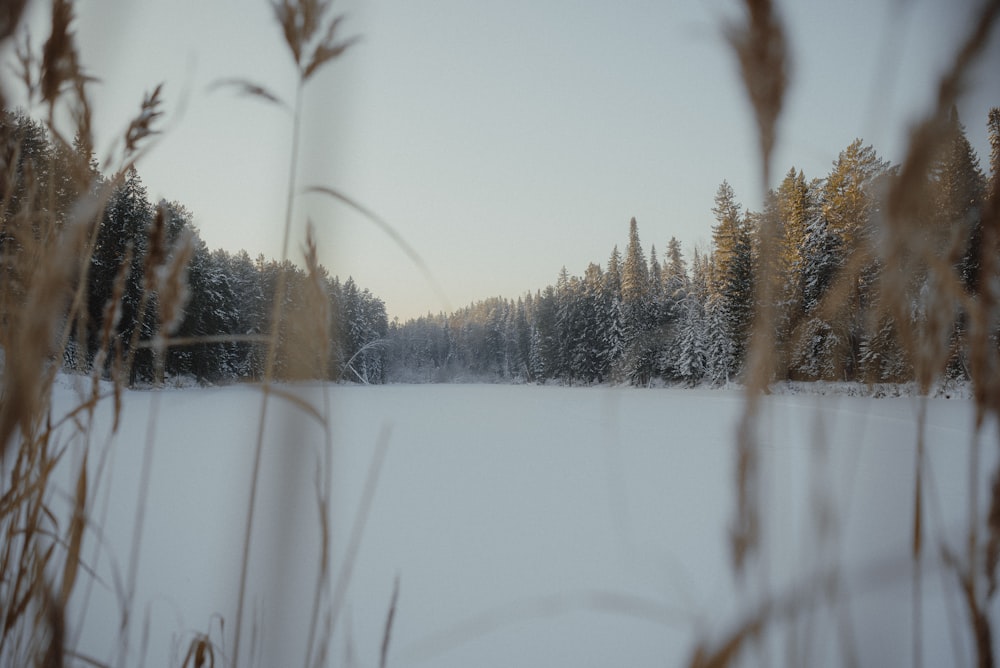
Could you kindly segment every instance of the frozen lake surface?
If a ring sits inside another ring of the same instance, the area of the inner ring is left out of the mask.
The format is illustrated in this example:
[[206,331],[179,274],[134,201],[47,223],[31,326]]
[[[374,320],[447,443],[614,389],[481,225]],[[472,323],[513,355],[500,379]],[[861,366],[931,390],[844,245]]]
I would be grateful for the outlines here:
[[[767,635],[742,655],[744,665],[912,665],[913,629],[919,628],[925,666],[973,662],[969,625],[954,573],[941,564],[942,545],[964,557],[972,488],[981,514],[987,511],[987,483],[996,459],[997,430],[992,421],[981,437],[982,465],[973,487],[968,477],[973,418],[971,401],[927,400],[927,473],[922,495],[925,549],[917,598],[911,552],[918,400],[792,395],[767,397],[760,417],[763,550],[741,580],[732,573],[728,534],[735,512],[735,430],[744,402],[737,391],[473,385],[287,387],[303,404],[273,397],[268,404],[257,521],[252,551],[241,665],[304,665],[320,557],[317,484],[322,485],[327,441],[331,444],[331,575],[321,600],[321,621],[337,608],[325,665],[378,666],[394,582],[400,582],[387,660],[389,666],[683,666],[699,642],[718,643],[769,601],[792,606],[774,609]],[[194,634],[210,632],[221,665],[231,657],[250,476],[262,402],[260,388],[240,387],[127,393],[120,431],[110,440],[111,401],[101,403],[91,441],[93,527],[84,551],[97,577],[74,592],[70,629],[80,655],[124,665],[180,665]],[[381,465],[344,595],[334,594],[370,469],[381,452]],[[123,653],[119,630],[132,560],[137,557],[127,650]],[[67,381],[57,389],[55,416],[78,401]],[[329,433],[303,405],[322,414],[329,400]],[[133,554],[136,509],[143,510],[138,550]],[[147,444],[151,466],[146,485],[142,473]]]

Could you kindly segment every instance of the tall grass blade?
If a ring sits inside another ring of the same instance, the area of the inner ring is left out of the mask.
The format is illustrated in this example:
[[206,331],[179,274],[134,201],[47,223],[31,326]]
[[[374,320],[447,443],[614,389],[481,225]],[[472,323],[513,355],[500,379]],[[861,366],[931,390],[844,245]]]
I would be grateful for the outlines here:
[[382,644],[381,645],[380,659],[379,668],[386,668],[388,660],[388,652],[390,644],[392,630],[398,602],[399,588],[400,579],[398,573],[394,581],[393,591],[384,628]]
[[407,256],[421,272],[429,283],[437,293],[445,307],[450,310],[448,297],[421,256],[403,237],[393,226],[369,209],[336,189],[326,186],[311,186],[306,189],[306,193],[314,193],[326,195],[346,205],[360,214],[374,224],[387,235]]

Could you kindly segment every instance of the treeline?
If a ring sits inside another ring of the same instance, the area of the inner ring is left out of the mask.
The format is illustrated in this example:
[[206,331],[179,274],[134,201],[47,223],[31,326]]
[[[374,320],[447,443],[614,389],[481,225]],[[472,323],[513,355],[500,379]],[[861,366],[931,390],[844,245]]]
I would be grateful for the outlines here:
[[[984,211],[1000,172],[1000,108],[988,115],[991,180],[987,179],[954,111],[949,132],[910,207],[916,220],[905,232],[927,262],[889,256],[883,198],[900,175],[872,146],[857,140],[841,152],[828,175],[812,179],[792,168],[766,199],[762,211],[746,211],[725,181],[715,195],[711,248],[686,256],[678,240],[670,238],[662,255],[644,251],[634,218],[623,254],[615,246],[605,264],[591,263],[580,277],[561,269],[555,284],[515,299],[491,298],[454,312],[389,325],[383,301],[354,283],[331,278],[311,253],[303,267],[206,248],[183,204],[163,201],[153,205],[135,168],[105,177],[86,146],[51,140],[42,126],[22,113],[4,111],[0,128],[3,191],[0,195],[0,249],[4,286],[0,315],[6,327],[31,288],[32,263],[44,263],[70,217],[89,216],[85,299],[70,310],[63,364],[78,371],[125,374],[131,383],[151,382],[160,372],[210,382],[261,379],[269,366],[278,379],[317,378],[362,382],[488,380],[515,382],[719,384],[742,378],[755,313],[770,311],[765,334],[773,343],[775,379],[901,382],[913,379],[919,342],[932,336],[945,341],[947,374],[968,378],[967,317],[961,305],[978,298],[1000,263],[1000,252],[984,233]],[[181,300],[163,295],[168,267],[184,265],[183,304],[166,328],[163,304]],[[757,283],[766,266],[778,280],[766,292]],[[267,337],[277,327],[276,356],[268,361]],[[101,204],[81,214],[81,201]],[[281,309],[274,308],[278,291],[283,294]]]
[[[390,326],[389,378],[406,381],[490,380],[577,383],[621,382],[643,385],[653,381],[718,384],[739,379],[744,369],[754,315],[763,306],[757,281],[766,262],[777,279],[772,286],[771,318],[764,333],[773,342],[775,379],[899,382],[912,380],[921,331],[945,340],[947,374],[967,379],[966,315],[961,308],[962,299],[978,299],[982,286],[983,257],[994,267],[1000,259],[1000,248],[983,245],[983,211],[1000,174],[1000,108],[992,109],[988,118],[992,183],[986,178],[955,111],[951,114],[949,134],[919,192],[910,193],[915,220],[907,231],[909,248],[920,248],[931,261],[906,263],[907,270],[889,263],[884,198],[899,171],[859,139],[842,151],[827,176],[812,179],[792,168],[766,199],[762,212],[745,211],[728,183],[722,182],[715,197],[711,250],[685,257],[679,242],[671,237],[662,258],[643,250],[634,218],[623,257],[615,247],[604,266],[591,262],[581,278],[561,269],[555,285],[517,299],[491,298],[447,315],[429,316]],[[941,286],[954,284],[964,294],[950,294]],[[764,230],[777,230],[770,241],[763,240]]]
[[[384,303],[350,278],[342,282],[314,263],[304,269],[292,263],[250,258],[246,252],[210,251],[200,238],[189,211],[180,203],[163,201],[153,205],[135,167],[110,177],[101,174],[90,150],[78,141],[74,146],[51,140],[44,127],[23,113],[4,110],[0,126],[3,191],[0,195],[0,252],[5,290],[0,315],[5,321],[17,313],[33,279],[32,264],[58,261],[52,252],[71,215],[80,215],[81,202],[99,203],[86,226],[90,256],[85,288],[85,303],[73,315],[63,362],[70,369],[89,372],[97,365],[99,374],[124,373],[131,384],[153,381],[159,367],[167,376],[193,376],[203,383],[261,379],[268,364],[266,337],[271,330],[276,292],[284,290],[273,373],[276,378],[321,378],[383,383],[385,377],[384,340],[389,330]],[[157,336],[164,334],[161,293],[168,282],[162,275],[175,254],[184,253],[186,272],[175,309],[177,321],[170,324],[170,338],[157,360]]]

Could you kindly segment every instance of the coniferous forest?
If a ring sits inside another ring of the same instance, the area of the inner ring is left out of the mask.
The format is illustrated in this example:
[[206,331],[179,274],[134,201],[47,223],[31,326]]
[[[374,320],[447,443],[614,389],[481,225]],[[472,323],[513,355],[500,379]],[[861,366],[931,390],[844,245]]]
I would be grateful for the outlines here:
[[[776,352],[774,380],[840,380],[876,383],[914,380],[912,337],[906,333],[934,328],[949,341],[948,375],[967,379],[966,320],[959,295],[944,303],[932,287],[944,271],[956,271],[968,299],[979,295],[980,262],[983,256],[1000,257],[1000,249],[982,247],[982,211],[989,183],[953,109],[949,137],[920,196],[921,232],[941,263],[913,273],[906,282],[907,299],[884,299],[886,290],[899,290],[880,248],[883,200],[898,170],[860,139],[841,151],[828,174],[814,179],[793,168],[767,197],[762,211],[745,211],[728,182],[720,184],[711,210],[715,217],[710,251],[686,254],[674,237],[659,255],[654,245],[645,253],[635,218],[630,221],[626,250],[612,249],[605,264],[591,263],[580,278],[561,269],[554,285],[516,299],[490,298],[457,311],[390,326],[389,377],[407,380],[500,379],[509,381],[586,383],[619,382],[642,385],[652,382],[720,384],[741,379],[758,292],[753,280],[763,262],[773,262],[773,275],[779,276],[772,333]],[[1000,171],[1000,108],[992,108],[988,119],[991,173]],[[777,223],[778,237],[774,257],[760,257],[763,222]],[[907,313],[888,304],[909,303]]]
[[[132,385],[152,382],[159,363],[166,377],[193,377],[203,384],[262,379],[267,363],[266,333],[270,332],[276,293],[281,288],[285,296],[273,369],[277,379],[319,378],[365,382],[385,382],[383,347],[388,328],[384,303],[349,278],[343,283],[307,256],[305,269],[291,262],[280,263],[261,256],[252,259],[245,251],[208,250],[192,223],[193,214],[177,201],[152,204],[136,169],[109,178],[101,174],[89,150],[77,141],[75,157],[62,154],[68,149],[50,140],[41,124],[21,113],[4,112],[0,134],[6,164],[16,171],[16,190],[7,195],[6,212],[46,211],[50,192],[55,192],[56,211],[47,211],[56,229],[66,220],[72,203],[82,199],[69,165],[89,164],[94,191],[111,186],[94,236],[92,257],[88,271],[86,316],[70,335],[63,364],[73,371],[128,369]],[[153,274],[167,254],[185,254],[186,277],[174,283],[186,293],[185,308],[176,318],[170,343],[156,360],[154,331],[159,318],[158,292],[170,288],[171,282]],[[318,351],[302,341],[310,336],[315,313],[325,312],[330,326],[320,339],[328,342],[328,351]],[[8,224],[0,241],[2,254],[15,253],[21,244],[18,224]],[[4,280],[15,286],[22,280],[6,263]]]
[[[891,271],[880,251],[883,199],[899,170],[859,139],[841,151],[828,174],[816,178],[792,167],[758,212],[744,209],[728,182],[721,183],[710,208],[715,220],[710,250],[685,250],[675,238],[645,252],[636,219],[630,221],[625,249],[613,248],[604,264],[593,261],[579,277],[561,268],[554,284],[515,299],[492,297],[450,313],[388,323],[384,302],[349,279],[341,283],[306,254],[306,268],[205,247],[192,223],[192,214],[179,202],[152,203],[136,169],[107,180],[84,145],[72,147],[91,167],[93,188],[115,183],[97,227],[89,273],[87,317],[71,336],[63,364],[74,370],[107,370],[127,359],[133,384],[152,380],[158,363],[168,376],[189,376],[212,383],[261,378],[267,361],[262,334],[270,331],[275,291],[286,293],[274,368],[278,378],[321,378],[364,383],[478,381],[647,384],[651,383],[720,384],[741,379],[758,293],[754,278],[765,261],[781,279],[775,293],[773,328],[776,356],[774,379],[903,382],[914,379],[909,332],[934,327],[949,343],[948,373],[954,378],[967,378],[966,321],[959,298],[943,303],[933,288],[943,268],[958,273],[967,298],[977,297],[981,258],[1000,251],[982,247],[981,219],[989,182],[954,110],[948,137],[920,197],[921,231],[941,262],[914,273],[906,281],[908,312],[897,308],[899,294],[885,299]],[[8,165],[18,171],[5,210],[15,212],[55,200],[58,209],[49,213],[57,225],[80,195],[62,169],[68,149],[49,140],[43,127],[23,114],[5,112],[2,130]],[[153,332],[156,292],[148,290],[153,256],[169,252],[184,235],[193,236],[186,281],[187,303],[169,346],[157,355]],[[296,328],[308,326],[302,311],[327,311],[329,349],[321,354],[299,347]],[[1000,107],[988,116],[990,173],[1000,171]],[[761,258],[760,229],[778,229],[777,253]],[[13,252],[19,239],[9,234],[0,241],[4,253]],[[109,336],[116,355],[99,354]]]

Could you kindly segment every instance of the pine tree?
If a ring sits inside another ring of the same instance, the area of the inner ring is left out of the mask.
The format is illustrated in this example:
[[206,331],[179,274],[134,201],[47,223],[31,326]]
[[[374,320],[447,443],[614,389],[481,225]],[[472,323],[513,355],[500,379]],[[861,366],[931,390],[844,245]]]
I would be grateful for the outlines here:
[[691,293],[679,305],[682,314],[680,318],[679,333],[673,351],[673,372],[680,379],[693,386],[705,377],[709,355],[707,339],[704,305],[696,294]]
[[751,235],[746,223],[737,228],[736,241],[725,277],[724,290],[721,297],[722,316],[726,333],[732,353],[732,360],[728,364],[728,374],[735,375],[741,371],[744,363],[753,319],[755,286]]
[[[843,261],[843,240],[832,231],[823,213],[824,209],[821,198],[810,210],[804,240],[798,277],[802,302],[802,320],[796,326],[792,336],[793,347],[790,351],[789,372],[792,377],[809,380],[823,378],[833,380],[837,378],[836,370],[839,364],[839,360],[825,359],[825,355],[840,354],[840,347],[830,337],[834,336],[834,332],[821,307],[824,299]],[[816,190],[817,196],[822,198],[822,191]]]
[[950,115],[948,135],[935,171],[934,185],[936,212],[931,239],[931,248],[954,250],[961,253],[957,268],[963,284],[969,292],[978,292],[978,284],[982,238],[982,208],[986,191],[986,182],[979,165],[979,161],[966,136],[965,129],[959,120],[957,110],[953,108]]
[[623,302],[627,304],[635,304],[644,300],[649,292],[649,269],[641,245],[637,229],[637,220],[633,217],[629,224],[629,241],[626,251],[625,259],[621,277],[621,293]]
[[802,266],[810,206],[810,190],[803,173],[792,168],[779,186],[775,194],[780,233],[776,272],[782,278],[779,297],[781,317],[787,328],[784,335],[787,340],[788,332],[801,317],[804,311],[802,302],[801,283],[796,276]]
[[709,288],[714,296],[719,296],[723,292],[738,241],[742,219],[741,210],[741,205],[736,202],[734,191],[727,181],[723,181],[720,185],[715,196],[715,205],[712,210],[717,222],[712,229],[713,248],[712,253],[712,269]]
[[675,237],[671,237],[667,249],[662,276],[663,291],[666,298],[675,301],[683,300],[683,292],[687,290],[688,281],[687,268],[681,248],[681,244]]
[[652,294],[658,297],[662,290],[662,268],[657,256],[655,245],[652,245],[650,253],[649,274],[649,289]]
[[877,189],[878,183],[888,173],[889,163],[880,158],[872,145],[864,145],[861,139],[857,139],[840,153],[824,184],[823,213],[832,232],[840,237],[846,253],[853,253],[870,235],[879,204]]
[[606,290],[610,293],[619,298],[621,297],[622,282],[621,273],[621,263],[620,254],[617,245],[613,249],[607,264],[607,269],[604,274],[604,282]]
[[828,323],[835,344],[822,347],[825,352],[842,356],[837,360],[826,360],[822,366],[827,371],[831,370],[839,378],[854,379],[860,371],[860,345],[865,334],[866,312],[878,298],[873,292],[879,269],[877,261],[873,258],[860,265],[853,262],[856,254],[875,247],[875,222],[880,212],[879,190],[883,181],[889,173],[889,164],[880,158],[874,148],[857,139],[840,154],[824,184],[821,203],[821,212],[826,224],[826,233],[832,236],[838,249],[837,269],[854,266],[852,275],[839,277],[845,289],[835,309],[827,309],[833,314]]
[[624,355],[621,362],[624,375],[631,382],[638,385],[647,384],[656,366],[654,344],[651,334],[654,314],[649,266],[644,255],[638,233],[636,221],[633,217],[630,221],[629,242],[622,272],[621,289],[621,309],[623,318],[624,346]]
[[[128,280],[121,301],[121,315],[116,333],[124,354],[127,354],[134,330],[141,325],[143,338],[151,337],[154,325],[150,307],[146,313],[138,313],[144,289],[143,266],[148,245],[148,229],[152,216],[152,206],[148,199],[146,190],[135,168],[131,167],[121,176],[119,185],[112,191],[101,222],[91,259],[89,292],[90,354],[94,354],[101,343],[99,339],[105,308],[111,299],[113,281],[130,251],[131,261],[128,267]],[[131,381],[141,377],[148,379],[153,376],[146,357],[139,357]]]
[[990,181],[991,185],[990,194],[993,198],[998,196],[997,188],[1000,188],[1000,107],[992,107],[988,114],[988,138],[990,145]]
[[534,299],[535,313],[532,328],[532,343],[531,356],[532,374],[538,380],[555,379],[558,367],[558,345],[556,321],[557,315],[557,301],[555,289],[551,286],[547,286],[544,291],[538,293]]
[[513,378],[521,380],[530,380],[530,338],[531,334],[527,316],[527,308],[523,299],[518,298],[513,313],[513,329],[512,336],[514,348],[512,361],[513,369]]

